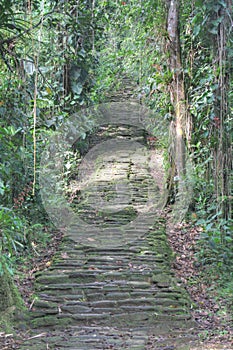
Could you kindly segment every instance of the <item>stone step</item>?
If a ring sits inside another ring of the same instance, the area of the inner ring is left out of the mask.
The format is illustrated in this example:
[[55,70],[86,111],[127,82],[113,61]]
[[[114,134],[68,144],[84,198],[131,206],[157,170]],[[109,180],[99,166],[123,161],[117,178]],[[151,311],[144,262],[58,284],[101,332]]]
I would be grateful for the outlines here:
[[[145,290],[141,290],[139,289],[135,291],[131,290],[120,291],[116,291],[112,290],[107,292],[108,291],[85,290],[85,295],[88,301],[95,300],[105,300],[103,299],[112,300],[127,299],[132,297],[139,297],[146,294],[147,293],[150,295],[154,296],[158,295],[159,289],[155,287],[156,288],[152,288]],[[170,289],[166,288],[161,288],[161,292],[168,293]]]
[[42,291],[47,292],[45,291],[52,290],[58,291],[69,290],[75,291],[82,290],[100,290],[105,292],[106,291],[132,291],[136,289],[136,288],[145,289],[151,288],[151,284],[150,282],[140,281],[133,281],[119,280],[115,280],[117,281],[105,282],[83,283],[63,283],[43,285],[41,284],[38,285],[37,290],[41,292]]
[[[77,253],[77,251],[82,255],[87,253],[95,255],[109,255],[113,256],[119,253],[124,254],[133,254],[131,253],[139,254],[143,251],[145,247],[150,250],[154,255],[155,251],[151,249],[151,245],[148,241],[149,237],[146,236],[127,244],[124,246],[102,248],[104,247],[96,247],[90,246],[90,244],[86,246],[77,244],[76,242],[69,238],[65,237],[64,241],[61,245],[61,250],[66,252]],[[157,224],[157,231],[151,228],[147,229],[153,233],[153,239],[157,238],[165,240],[164,233],[164,223],[162,227],[162,232],[163,233],[159,232],[159,228],[160,224]]]
[[[113,293],[115,292],[101,293],[91,292],[89,291],[85,293],[80,290],[80,294],[59,294],[55,293],[55,295],[40,293],[38,295],[40,299],[38,300],[41,301],[59,303],[80,302],[84,303],[88,301],[88,302],[92,301],[97,302],[105,301],[104,302],[110,301],[109,302],[113,301],[115,303],[124,300],[142,298],[146,298],[151,297],[155,299],[166,299],[174,301],[179,301],[183,304],[189,304],[189,299],[181,293],[176,292],[169,290],[164,291],[160,291],[155,289],[156,290],[141,290],[143,291],[138,290],[130,293],[126,292],[127,293]],[[116,295],[116,299],[112,298]]]
[[46,333],[46,328],[44,335],[38,339],[36,338],[24,342],[21,349],[43,350],[46,348],[46,344],[53,349],[85,350],[110,349],[118,350],[122,349],[127,350],[142,350],[151,349],[153,342],[156,346],[156,349],[165,350],[165,349],[182,350],[194,349],[195,339],[191,332],[187,334],[184,332],[174,330],[171,335],[167,336],[162,331],[160,337],[156,337],[150,334],[150,331],[144,330],[124,330],[126,329],[118,330],[117,328],[105,327],[97,328],[99,327],[86,327],[72,326],[69,331],[69,338],[55,331],[53,332]]
[[33,312],[33,318],[31,322],[33,328],[54,326],[54,329],[63,328],[67,325],[87,325],[91,326],[95,325],[102,326],[110,326],[112,327],[116,325],[118,329],[127,327],[129,328],[134,328],[140,325],[150,328],[154,328],[162,326],[167,328],[167,330],[178,325],[181,329],[184,328],[189,327],[194,324],[191,319],[190,314],[183,312],[179,314],[170,314],[168,313],[164,314],[159,311],[149,310],[126,312],[122,311],[118,313],[111,313],[109,309],[105,312],[96,313],[94,310],[88,313],[79,313],[75,314],[61,312],[56,314],[48,314],[41,312]]
[[184,307],[177,306],[171,306],[167,307],[162,304],[158,305],[146,305],[143,303],[140,305],[124,305],[112,307],[94,307],[90,304],[89,306],[77,305],[62,305],[58,307],[50,307],[45,308],[37,307],[37,310],[33,311],[33,317],[40,317],[48,315],[61,315],[64,317],[69,317],[74,318],[73,315],[84,314],[88,315],[95,314],[105,315],[107,314],[112,316],[124,313],[125,311],[129,315],[133,313],[141,312],[143,313],[147,312],[148,313],[152,312],[156,315],[161,315],[159,316],[167,315],[165,316],[171,315],[175,317],[187,315],[186,311]]
[[109,281],[112,282],[113,280],[117,281],[121,280],[134,281],[148,281],[152,279],[152,276],[161,274],[161,270],[157,269],[158,270],[147,270],[143,267],[138,267],[138,269],[134,268],[129,271],[128,272],[126,268],[124,271],[113,271],[99,270],[95,272],[91,270],[86,270],[82,270],[82,272],[69,272],[58,274],[49,274],[43,275],[38,277],[36,283],[43,284],[53,284],[68,283],[72,282],[77,283],[84,283],[84,282],[88,283],[101,281],[105,282]]
[[[88,257],[83,256],[83,258],[60,260],[61,259],[56,259],[56,265],[53,267],[55,268],[63,266],[78,266],[82,263],[82,266],[90,264],[91,265],[95,264],[97,266],[102,266],[104,270],[105,265],[107,267],[111,266],[113,269],[117,268],[119,264],[126,266],[128,268],[130,267],[129,264],[132,264],[136,266],[144,265],[149,266],[157,266],[157,264],[161,264],[162,263],[168,265],[163,261],[159,259],[158,261],[154,255],[154,257],[149,255],[144,254],[144,255],[137,257],[127,257],[119,255],[114,258],[106,257],[106,256],[101,258],[99,257]],[[48,269],[52,271],[52,268]]]
[[64,299],[62,303],[58,303],[54,302],[44,299],[36,300],[33,306],[34,308],[42,310],[52,310],[67,307],[71,309],[75,310],[75,308],[82,309],[87,311],[91,308],[94,309],[99,308],[97,309],[106,308],[112,308],[112,310],[119,309],[127,307],[127,308],[131,308],[135,307],[135,308],[148,306],[155,307],[162,306],[166,308],[178,311],[178,308],[182,306],[182,308],[189,303],[187,300],[181,299],[177,300],[165,298],[153,298],[149,295],[150,296],[144,296],[140,298],[133,298],[135,299],[130,298],[114,300],[103,300],[95,301],[97,300],[88,301],[68,300]]
[[173,277],[173,274],[169,275],[167,268],[163,266],[160,267],[156,264],[152,265],[147,265],[142,262],[136,265],[135,262],[128,262],[128,264],[122,264],[121,260],[115,262],[114,269],[112,265],[88,264],[76,265],[58,265],[56,269],[55,268],[47,270],[46,274],[37,273],[37,279],[42,283],[43,280],[50,277],[55,279],[59,277],[64,279],[68,278],[72,279],[77,278],[83,279],[82,278],[96,277],[101,279],[101,275],[105,278],[109,278],[111,279],[114,275],[116,279],[119,279],[121,275],[123,280],[123,276],[127,276],[131,275],[133,276],[144,275],[146,280],[148,275],[162,275],[166,274]]

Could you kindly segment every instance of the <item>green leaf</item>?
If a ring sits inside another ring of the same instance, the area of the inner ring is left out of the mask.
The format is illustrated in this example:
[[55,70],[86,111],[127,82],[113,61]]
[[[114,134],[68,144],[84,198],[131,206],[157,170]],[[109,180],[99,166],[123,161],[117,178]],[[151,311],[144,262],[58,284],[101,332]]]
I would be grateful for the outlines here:
[[218,3],[225,8],[227,7],[227,5],[225,1],[223,0],[218,0]]
[[217,35],[218,33],[218,28],[215,27],[211,29],[208,29],[208,33],[209,32],[212,34]]
[[4,183],[0,178],[0,195],[3,195],[5,192],[5,187]]
[[74,83],[70,84],[72,85],[72,90],[76,95],[80,96],[81,92],[82,94],[83,87],[80,83],[76,84]]
[[201,27],[200,23],[199,25],[196,25],[193,30],[193,32],[194,36],[198,36],[200,32],[201,28]]

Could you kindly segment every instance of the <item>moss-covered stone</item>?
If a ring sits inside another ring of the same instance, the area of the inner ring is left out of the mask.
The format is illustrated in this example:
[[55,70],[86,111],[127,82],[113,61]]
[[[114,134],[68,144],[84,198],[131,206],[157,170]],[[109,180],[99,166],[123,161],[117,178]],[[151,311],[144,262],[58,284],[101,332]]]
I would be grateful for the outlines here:
[[62,318],[59,318],[55,316],[46,316],[42,317],[34,318],[31,322],[32,328],[45,327],[54,327],[56,328],[60,326],[65,326],[69,325],[71,321],[70,318],[66,317]]
[[14,284],[12,277],[6,269],[5,270],[4,268],[3,273],[0,277],[0,312],[2,312],[9,308],[13,306],[22,307],[23,303],[18,291],[15,285]]
[[172,279],[170,275],[165,274],[161,273],[162,274],[157,274],[152,276],[152,282],[158,285],[158,287],[169,287],[172,283]]
[[3,267],[3,272],[1,276],[0,277],[0,327],[4,329],[5,330],[10,330],[13,323],[15,319],[15,315],[18,314],[19,310],[22,310],[24,305],[21,297],[15,285],[12,277],[5,267],[4,269]]

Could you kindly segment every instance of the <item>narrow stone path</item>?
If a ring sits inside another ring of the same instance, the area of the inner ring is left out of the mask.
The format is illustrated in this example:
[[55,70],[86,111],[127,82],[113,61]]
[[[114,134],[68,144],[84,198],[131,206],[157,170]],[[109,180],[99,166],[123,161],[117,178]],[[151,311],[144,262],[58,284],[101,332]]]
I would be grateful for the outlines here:
[[[161,178],[157,183],[151,174],[150,161],[150,151],[146,145],[146,136],[144,131],[131,125],[122,124],[102,126],[90,140],[89,148],[91,151],[84,157],[86,161],[78,167],[76,179],[71,183],[70,205],[80,218],[70,228],[51,266],[45,271],[37,273],[35,288],[36,298],[30,313],[31,337],[21,345],[21,350],[64,349],[74,350],[117,349],[191,349],[191,345],[196,338],[192,335],[195,325],[191,318],[190,312],[191,302],[186,292],[173,275],[170,268],[172,253],[166,238],[166,222],[160,213],[162,193]],[[158,155],[157,170],[161,160]]]
[[[39,299],[35,302],[32,313],[33,317],[31,324],[38,334],[46,332],[46,337],[31,340],[25,343],[23,348],[34,349],[45,349],[45,343],[52,349],[146,349],[150,334],[162,337],[160,346],[176,343],[181,335],[187,336],[186,331],[193,326],[189,311],[190,302],[184,290],[178,286],[169,268],[169,253],[164,232],[164,220],[156,220],[156,230],[151,230],[147,237],[124,247],[106,249],[74,246],[73,241],[66,240],[62,246],[62,251],[50,269],[37,275],[37,291]],[[167,252],[161,254],[157,250]]]

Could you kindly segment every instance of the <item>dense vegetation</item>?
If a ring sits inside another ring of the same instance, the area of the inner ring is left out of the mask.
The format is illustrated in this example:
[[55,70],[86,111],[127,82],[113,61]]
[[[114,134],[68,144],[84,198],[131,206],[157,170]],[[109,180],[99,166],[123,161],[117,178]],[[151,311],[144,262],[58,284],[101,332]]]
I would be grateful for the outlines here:
[[[185,219],[203,228],[199,241],[198,257],[207,272],[222,272],[223,291],[227,294],[233,285],[232,266],[233,257],[232,214],[232,83],[232,0],[203,0],[179,1],[151,0],[139,1],[133,0],[121,1],[107,0],[68,1],[50,0],[18,1],[0,0],[0,7],[0,156],[1,160],[0,167],[0,272],[2,280],[12,273],[21,257],[28,253],[33,254],[38,243],[44,243],[44,227],[50,224],[41,203],[38,181],[40,157],[50,135],[73,113],[87,106],[103,102],[107,91],[120,88],[124,76],[129,77],[137,88],[137,98],[149,107],[161,122],[152,132],[158,138],[160,147],[164,150],[169,189],[174,188],[174,179],[179,181],[177,199],[190,183],[193,191],[188,212]],[[77,149],[72,159],[78,159],[83,150]],[[66,167],[65,177],[70,175],[70,168]],[[88,129],[90,122],[88,118],[85,122]],[[85,141],[85,130],[82,136]]]

